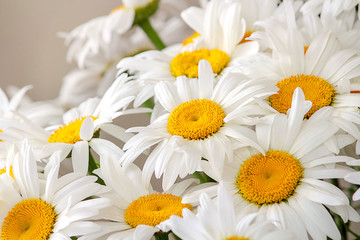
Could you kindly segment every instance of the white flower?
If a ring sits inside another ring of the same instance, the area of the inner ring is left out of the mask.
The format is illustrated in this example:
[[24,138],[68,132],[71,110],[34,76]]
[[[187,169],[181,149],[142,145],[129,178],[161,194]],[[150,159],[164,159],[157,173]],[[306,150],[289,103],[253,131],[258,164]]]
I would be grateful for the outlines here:
[[[309,117],[324,106],[330,106],[333,108],[331,121],[337,126],[357,139],[360,139],[360,132],[358,128],[360,121],[360,115],[358,109],[360,105],[360,94],[356,93],[359,89],[359,85],[355,80],[360,76],[360,72],[358,69],[360,65],[360,59],[356,49],[351,48],[343,49],[339,43],[335,35],[329,31],[318,33],[316,37],[307,45],[300,31],[296,29],[294,14],[289,14],[286,22],[271,22],[274,24],[264,24],[266,36],[268,46],[272,51],[272,58],[265,55],[247,62],[242,61],[238,71],[245,73],[251,79],[265,79],[279,87],[278,94],[273,95],[266,101],[262,101],[262,105],[270,111],[285,113],[291,107],[291,97],[296,87],[301,87],[304,92],[306,100],[312,101],[312,108],[305,117]],[[356,147],[359,154],[360,149],[360,143],[359,140]]]
[[222,239],[229,240],[243,239],[260,240],[286,240],[295,239],[294,235],[289,231],[279,230],[274,223],[266,219],[259,219],[260,214],[256,213],[246,215],[239,218],[229,194],[220,182],[217,192],[218,200],[217,205],[214,204],[206,193],[200,194],[200,202],[197,215],[187,209],[183,209],[183,218],[176,216],[172,216],[168,222],[171,229],[176,235],[182,239],[191,240],[218,240]]
[[[136,76],[143,88],[134,102],[134,106],[138,106],[154,95],[154,86],[158,83],[164,81],[175,81],[177,76],[186,76],[190,78],[194,78],[198,77],[198,64],[201,59],[208,60],[212,66],[213,72],[218,75],[226,72],[236,59],[241,58],[245,58],[258,52],[258,44],[254,41],[239,44],[245,35],[245,23],[241,15],[237,14],[241,11],[241,3],[234,1],[213,0],[203,9],[191,7],[183,12],[182,16],[189,25],[202,35],[193,42],[184,46],[178,44],[170,46],[161,51],[149,51],[121,60],[118,65],[121,71],[128,70]],[[198,26],[191,26],[198,22]],[[204,26],[203,30],[198,28]]]
[[[144,112],[144,109],[124,110],[131,102],[134,98],[134,92],[136,89],[132,87],[133,83],[127,75],[123,74],[118,78],[106,92],[102,98],[91,98],[80,104],[79,106],[68,111],[63,116],[63,125],[56,125],[43,129],[28,121],[24,124],[3,121],[1,122],[11,130],[4,133],[4,139],[11,142],[18,143],[20,138],[29,138],[29,140],[34,146],[36,155],[40,157],[47,157],[57,151],[61,151],[63,160],[71,152],[72,156],[73,170],[86,174],[88,170],[89,154],[89,146],[98,153],[105,151],[109,151],[121,152],[121,150],[114,144],[107,140],[94,137],[100,129],[108,132],[112,134],[119,131],[121,132],[121,128],[112,124],[113,119],[126,113]],[[49,167],[50,169],[52,165],[51,161],[45,170],[47,174]]]
[[[264,122],[256,125],[256,141],[263,148],[260,152],[252,147],[239,149],[233,162],[224,166],[223,178],[218,180],[206,162],[202,166],[206,173],[218,181],[222,181],[231,194],[237,208],[242,209],[247,213],[254,213],[259,212],[265,214],[268,220],[272,220],[282,229],[288,229],[295,233],[298,239],[308,239],[308,234],[314,239],[324,239],[328,236],[333,239],[341,239],[340,233],[326,207],[336,214],[340,215],[344,222],[350,220],[360,222],[360,216],[350,205],[347,197],[340,189],[322,179],[343,178],[353,170],[336,163],[349,162],[354,159],[346,156],[336,156],[328,149],[331,144],[330,140],[339,129],[328,121],[333,109],[329,107],[324,107],[307,120],[303,120],[305,114],[311,107],[311,103],[306,101],[302,89],[296,88],[293,97],[292,106],[287,115],[281,114],[275,114],[264,118]],[[350,144],[353,140],[349,135],[341,135],[335,144],[340,148],[345,144]],[[197,195],[193,192],[193,196],[188,196],[184,201],[190,200]],[[213,196],[215,196],[215,189],[213,189]],[[207,192],[212,192],[209,188]]]
[[100,157],[100,168],[94,172],[101,177],[110,191],[99,195],[101,198],[107,198],[111,200],[112,206],[101,211],[100,217],[108,221],[101,221],[97,222],[102,226],[103,231],[87,236],[96,239],[104,235],[108,235],[108,239],[125,239],[138,240],[136,239],[149,240],[157,231],[168,232],[170,229],[165,224],[171,215],[181,215],[183,207],[191,209],[196,205],[184,204],[181,201],[184,194],[189,191],[190,186],[198,180],[189,179],[176,184],[169,190],[161,193],[154,191],[151,186],[148,189],[141,181],[141,171],[136,165],[132,164],[126,169],[121,166],[118,160],[119,156],[109,154],[105,154]]
[[[355,171],[357,172],[353,172],[348,174],[343,178],[348,182],[353,184],[357,184],[360,185],[360,173],[359,171]],[[358,188],[353,195],[352,198],[355,201],[360,200],[360,188]],[[360,160],[356,159],[358,160],[354,160],[347,163],[350,166],[360,166]]]
[[207,159],[215,171],[221,174],[225,161],[231,161],[233,154],[233,148],[246,142],[250,144],[252,131],[241,124],[254,124],[253,116],[268,114],[263,109],[253,103],[255,97],[264,98],[272,94],[277,89],[264,83],[254,83],[246,80],[240,75],[224,75],[214,87],[214,76],[210,64],[203,59],[199,63],[199,79],[189,79],[185,77],[179,77],[175,83],[162,82],[155,87],[156,97],[164,110],[149,126],[129,128],[128,132],[140,132],[124,144],[124,150],[128,150],[121,159],[125,165],[131,162],[145,150],[153,145],[157,145],[147,159],[143,171],[144,182],[148,182],[154,172],[158,179],[163,173],[163,189],[168,189],[175,181],[178,176],[182,178],[198,170],[202,158]]
[[320,13],[324,5],[328,5],[333,15],[336,16],[343,12],[344,11],[348,11],[352,9],[355,9],[355,6],[359,4],[360,2],[359,0],[344,0],[340,1],[334,0],[309,0],[305,2],[301,8],[301,11],[305,14],[307,14],[311,12],[316,14]]
[[57,159],[58,164],[52,168],[47,178],[43,179],[37,172],[36,161],[33,156],[29,145],[24,143],[20,152],[16,155],[13,166],[15,183],[11,177],[4,178],[0,178],[0,233],[1,239],[67,239],[71,237],[86,234],[100,230],[98,225],[86,220],[89,218],[94,217],[98,214],[100,209],[108,206],[109,202],[104,199],[83,200],[96,194],[102,190],[102,186],[95,183],[97,177],[91,176],[86,176],[82,177],[78,174],[74,173],[58,178],[59,162],[59,156],[55,155],[53,157]]

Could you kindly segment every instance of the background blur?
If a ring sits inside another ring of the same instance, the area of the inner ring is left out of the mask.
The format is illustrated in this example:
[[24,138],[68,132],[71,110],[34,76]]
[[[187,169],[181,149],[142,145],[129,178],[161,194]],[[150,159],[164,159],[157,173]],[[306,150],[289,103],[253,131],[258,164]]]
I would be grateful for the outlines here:
[[57,36],[57,32],[68,32],[77,26],[95,17],[108,14],[114,8],[121,4],[120,0],[49,0],[0,0],[0,70],[1,74],[0,87],[5,90],[7,86],[12,85],[19,87],[31,84],[35,87],[27,93],[34,100],[44,100],[56,97],[60,87],[63,76],[74,66],[66,62],[66,54],[67,50],[62,39]]

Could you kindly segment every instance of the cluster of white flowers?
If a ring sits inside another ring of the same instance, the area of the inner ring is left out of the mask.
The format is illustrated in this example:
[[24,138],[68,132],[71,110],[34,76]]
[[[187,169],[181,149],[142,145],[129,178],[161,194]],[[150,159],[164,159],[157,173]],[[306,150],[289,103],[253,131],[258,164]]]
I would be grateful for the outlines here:
[[[66,75],[58,98],[45,102],[34,102],[26,96],[29,86],[19,89],[10,99],[0,88],[0,240],[34,239],[92,239],[163,240],[172,239],[195,240],[293,240],[360,239],[360,233],[350,226],[350,222],[360,222],[359,207],[356,201],[360,199],[360,159],[360,21],[359,0],[200,0],[122,0],[123,4],[107,15],[95,18],[67,33],[60,33],[69,47],[68,60],[77,62],[77,69]],[[137,114],[150,120],[147,126],[122,127],[114,120],[127,114]],[[162,192],[154,190],[151,178],[161,179]],[[134,163],[141,155],[147,159],[141,168]]]

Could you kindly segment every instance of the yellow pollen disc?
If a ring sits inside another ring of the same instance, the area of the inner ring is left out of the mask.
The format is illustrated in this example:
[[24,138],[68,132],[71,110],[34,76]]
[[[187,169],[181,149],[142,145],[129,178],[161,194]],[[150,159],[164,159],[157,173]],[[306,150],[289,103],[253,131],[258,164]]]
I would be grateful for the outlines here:
[[[0,142],[2,142],[4,141],[0,139]],[[0,132],[4,132],[1,130],[0,128]]]
[[276,85],[279,89],[278,94],[270,96],[269,100],[272,107],[281,113],[286,114],[287,110],[291,107],[293,91],[298,87],[299,87],[303,90],[306,100],[310,100],[312,103],[312,107],[309,111],[305,116],[305,118],[308,118],[314,113],[321,108],[327,106],[331,105],[335,96],[334,87],[325,80],[319,77],[312,75],[308,75],[300,74],[302,75],[293,76],[284,79],[278,82]]
[[198,62],[202,59],[206,60],[210,63],[213,70],[213,73],[218,74],[225,68],[230,61],[230,57],[224,52],[218,49],[211,49],[213,50],[205,49],[196,50],[191,52],[186,52],[178,54],[177,56],[173,58],[170,64],[171,70],[172,75],[176,77],[181,76],[186,76],[190,78],[198,78]]
[[[14,179],[15,179],[13,173],[13,168],[14,167],[10,166],[10,176]],[[6,167],[1,169],[0,170],[0,175],[4,174],[5,172],[6,174]]]
[[246,31],[243,38],[240,42],[239,44],[251,41],[252,40],[246,40],[247,37],[251,37],[249,36],[254,32],[252,31],[248,30],[250,31]]
[[241,167],[236,180],[236,185],[244,199],[250,202],[258,205],[278,203],[286,200],[291,197],[303,176],[303,168],[298,160],[286,152],[285,151],[271,150],[266,153],[266,157],[262,154],[254,155],[245,161]]
[[195,140],[204,139],[209,136],[217,132],[224,123],[225,114],[222,108],[216,102],[206,99],[195,99],[181,104],[172,111],[168,119],[168,123],[167,128],[169,132],[173,135],[177,135],[190,140]]
[[194,34],[184,40],[182,45],[184,46],[189,44],[192,43],[193,43],[193,39],[194,39],[200,36],[200,34],[196,32],[194,32]]
[[52,233],[53,228],[55,223],[57,214],[55,212],[53,207],[44,201],[40,199],[26,199],[16,204],[8,213],[4,220],[1,229],[0,240],[27,240],[31,239],[38,240],[44,240],[48,239]]
[[68,123],[69,124],[65,124],[56,130],[50,136],[48,140],[49,143],[56,143],[54,142],[62,143],[66,143],[73,144],[79,141],[81,141],[81,139],[79,135],[80,133],[80,129],[83,122],[87,117],[91,117],[94,120],[98,119],[97,118],[90,116],[84,116]]
[[170,216],[175,215],[182,217],[182,210],[185,208],[192,210],[192,206],[189,204],[182,204],[181,202],[182,198],[171,194],[163,193],[153,193],[139,198],[131,203],[126,209],[124,214],[125,222],[131,226],[135,228],[139,225],[144,225],[155,226],[166,220],[170,218]]
[[110,13],[113,13],[119,10],[125,9],[127,8],[123,5],[121,5],[117,7],[113,9],[112,9]]
[[224,240],[251,240],[248,238],[234,236],[230,237],[229,237]]

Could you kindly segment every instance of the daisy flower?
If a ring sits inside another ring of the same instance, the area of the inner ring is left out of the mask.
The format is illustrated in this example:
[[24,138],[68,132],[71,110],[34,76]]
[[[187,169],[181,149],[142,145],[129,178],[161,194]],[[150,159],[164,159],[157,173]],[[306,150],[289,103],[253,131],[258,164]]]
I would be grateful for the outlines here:
[[[123,132],[120,127],[113,125],[112,121],[119,116],[125,114],[124,110],[131,102],[134,98],[134,89],[132,79],[125,74],[118,77],[118,78],[106,92],[102,98],[91,98],[82,103],[77,107],[69,110],[63,116],[64,125],[59,125],[51,126],[46,129],[43,129],[28,121],[24,124],[19,124],[15,122],[0,121],[6,126],[12,130],[3,135],[5,140],[12,142],[19,142],[19,138],[25,137],[29,139],[34,146],[35,150],[35,154],[41,158],[47,157],[57,151],[61,151],[63,160],[71,151],[72,157],[73,170],[86,174],[88,170],[89,156],[89,146],[98,153],[105,151],[113,151],[117,152],[121,150],[111,142],[97,137],[100,129],[110,133],[111,135],[115,132]],[[136,109],[132,110],[125,110],[130,113],[144,112],[144,109]],[[51,162],[46,169],[46,172],[52,166]]]
[[37,171],[36,161],[32,153],[29,145],[25,142],[22,147],[21,151],[15,157],[13,166],[15,183],[11,177],[4,178],[0,178],[0,239],[69,239],[73,236],[78,236],[100,230],[98,225],[86,220],[96,215],[100,209],[108,206],[109,202],[104,199],[82,200],[92,196],[102,190],[102,186],[95,183],[97,177],[91,176],[84,176],[74,173],[58,178],[59,162],[59,156],[55,155],[53,157],[57,159],[58,163],[50,172],[46,179],[41,178]]
[[141,171],[136,165],[132,164],[125,169],[120,164],[116,155],[105,154],[100,157],[100,168],[93,171],[104,180],[106,186],[112,190],[98,196],[110,199],[112,206],[101,211],[100,217],[109,221],[102,221],[98,222],[102,227],[102,231],[94,234],[90,234],[89,237],[98,239],[102,236],[106,235],[108,239],[129,239],[134,240],[138,239],[147,240],[151,239],[153,235],[160,231],[164,233],[170,231],[165,222],[173,215],[181,215],[184,208],[192,209],[195,204],[182,204],[182,198],[185,193],[189,191],[189,186],[197,182],[197,180],[189,179],[176,184],[166,192],[157,192],[153,190],[151,186],[147,187],[141,182]]
[[222,183],[220,183],[217,191],[218,201],[217,205],[214,204],[206,193],[200,194],[200,202],[197,215],[187,209],[183,209],[183,218],[171,215],[169,223],[171,229],[176,235],[182,239],[191,240],[217,240],[221,239],[228,240],[269,240],[278,239],[276,240],[296,239],[290,231],[279,230],[274,223],[269,220],[263,219],[259,221],[259,213],[254,213],[238,218],[231,198]]
[[[68,61],[76,57],[80,67],[83,67],[84,60],[86,56],[91,55],[89,56],[95,55],[104,48],[107,48],[107,44],[110,43],[114,36],[119,36],[130,30],[134,23],[137,10],[139,17],[147,17],[156,11],[158,4],[158,0],[123,0],[123,5],[120,6],[111,11],[111,13],[107,15],[95,18],[77,27],[69,33],[61,33],[60,35],[65,38],[65,44],[70,46],[68,53]],[[141,16],[143,12],[146,15]]]
[[[157,0],[124,0],[122,5],[112,10],[110,14],[95,18],[77,27],[69,33],[60,33],[61,37],[65,38],[65,44],[69,46],[67,61],[75,60],[78,64],[79,68],[84,68],[88,59],[101,54],[109,53],[109,45],[119,45],[119,39],[126,41],[127,38],[132,38],[133,33],[132,28],[138,23],[146,19],[156,11],[152,21],[154,27],[164,39],[166,43],[171,43],[180,33],[184,33],[184,24],[180,22],[177,16],[180,11],[189,6],[188,1],[180,1],[164,0],[160,2]],[[141,38],[134,41],[139,42],[139,39],[152,49],[152,46],[143,35]],[[121,43],[120,49],[128,47],[125,43]],[[135,32],[141,30],[135,26]],[[136,50],[143,45],[142,44],[133,50]]]
[[[247,63],[243,62],[240,71],[246,73],[250,79],[266,79],[271,82],[279,88],[278,92],[265,101],[260,100],[262,105],[270,111],[284,113],[290,108],[291,104],[292,94],[297,87],[301,87],[304,92],[306,100],[312,101],[312,107],[305,117],[307,118],[323,107],[330,106],[333,108],[331,121],[337,126],[357,139],[360,139],[360,132],[357,125],[360,124],[360,117],[358,109],[360,106],[360,94],[354,93],[359,90],[355,81],[360,75],[359,67],[360,65],[360,57],[357,53],[356,49],[351,48],[347,49],[342,49],[335,35],[328,31],[320,33],[306,46],[301,32],[296,29],[295,17],[294,14],[288,14],[286,22],[275,24],[267,24],[265,30],[267,34],[268,46],[272,51],[272,57],[268,57],[264,55],[255,60],[252,60]],[[358,140],[357,147],[357,152],[360,152],[360,143]]]
[[163,187],[166,191],[175,181],[178,176],[182,178],[198,170],[202,158],[207,159],[213,168],[220,174],[225,160],[231,162],[234,146],[252,142],[250,129],[241,124],[254,124],[253,116],[269,114],[261,108],[253,103],[255,97],[264,98],[272,94],[277,89],[265,83],[254,83],[247,81],[238,74],[228,74],[219,79],[218,83],[214,87],[214,76],[210,64],[205,60],[200,60],[199,65],[199,79],[189,79],[185,77],[179,77],[175,83],[165,81],[158,84],[155,89],[156,96],[161,106],[165,109],[163,114],[155,119],[149,126],[130,128],[127,132],[139,132],[124,145],[126,152],[121,159],[125,166],[134,161],[146,148],[157,145],[147,159],[143,171],[144,182],[149,182],[153,172],[158,179],[163,174]]
[[[351,162],[353,158],[345,156],[335,156],[329,149],[329,141],[339,129],[328,121],[333,109],[329,107],[324,107],[307,120],[303,120],[305,114],[311,107],[311,102],[305,100],[305,96],[301,89],[297,88],[293,94],[292,107],[289,111],[287,116],[283,114],[276,114],[265,117],[263,122],[256,125],[256,141],[261,147],[262,151],[252,148],[242,148],[237,151],[233,161],[224,167],[223,179],[217,178],[205,161],[202,167],[208,175],[218,181],[222,181],[231,194],[237,208],[242,209],[247,213],[264,213],[268,220],[272,220],[282,229],[287,229],[292,231],[298,239],[308,239],[308,234],[314,239],[324,239],[328,236],[332,239],[341,239],[340,233],[327,208],[341,217],[345,223],[349,220],[360,222],[360,216],[349,204],[347,196],[335,186],[322,179],[344,178],[346,174],[351,173],[352,169],[336,164],[343,162]],[[342,135],[337,139],[339,148],[351,143],[354,139],[347,135]],[[193,192],[193,196],[189,195],[184,201],[189,201],[198,195]],[[216,189],[212,188],[212,196],[215,196]],[[211,189],[206,190],[210,195]]]
[[56,118],[60,116],[64,113],[60,108],[49,102],[34,102],[25,94],[33,87],[29,85],[23,87],[20,89],[13,87],[9,87],[10,96],[9,98],[1,88],[0,91],[0,117],[2,118],[16,120],[22,120],[18,115],[22,115],[27,116],[27,118],[35,122],[39,125],[44,126],[48,125],[49,123],[56,122]]
[[154,86],[158,83],[164,81],[175,81],[177,76],[185,76],[192,78],[198,77],[198,64],[201,59],[209,61],[215,74],[218,75],[227,71],[228,67],[232,65],[234,60],[238,58],[245,58],[258,52],[258,44],[254,41],[239,44],[245,35],[245,23],[242,17],[239,13],[242,7],[240,3],[236,1],[229,1],[215,0],[208,3],[205,9],[198,8],[185,10],[182,16],[186,23],[195,22],[200,26],[204,26],[203,29],[194,28],[201,36],[193,43],[188,44],[184,46],[177,44],[170,46],[161,51],[147,51],[138,55],[121,60],[118,64],[120,71],[127,70],[134,73],[142,88],[135,101],[133,106],[139,106],[154,95]]

